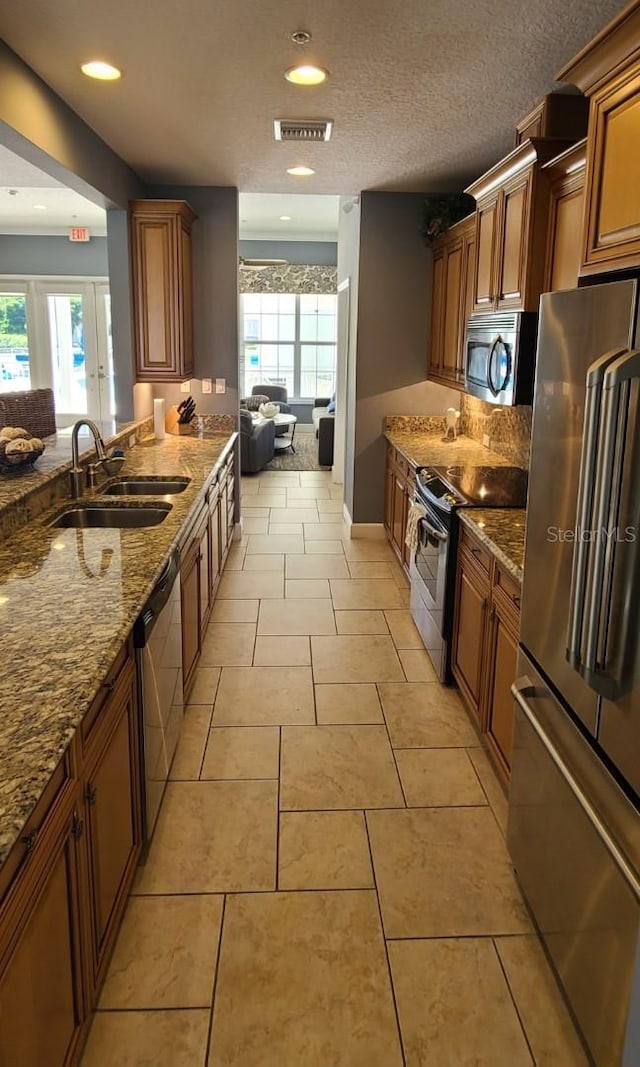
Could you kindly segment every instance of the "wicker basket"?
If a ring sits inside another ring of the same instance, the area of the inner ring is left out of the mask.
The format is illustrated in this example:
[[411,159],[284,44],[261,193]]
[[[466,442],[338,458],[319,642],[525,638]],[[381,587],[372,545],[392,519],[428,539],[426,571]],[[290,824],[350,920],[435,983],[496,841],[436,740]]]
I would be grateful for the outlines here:
[[47,388],[21,392],[0,394],[0,429],[4,426],[17,426],[24,427],[32,437],[42,438],[56,433],[54,396],[53,391]]

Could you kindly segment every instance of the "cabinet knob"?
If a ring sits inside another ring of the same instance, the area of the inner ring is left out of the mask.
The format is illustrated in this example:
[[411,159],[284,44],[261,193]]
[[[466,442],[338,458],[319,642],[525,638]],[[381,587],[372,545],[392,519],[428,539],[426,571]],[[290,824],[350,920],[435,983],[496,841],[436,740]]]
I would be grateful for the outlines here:
[[115,688],[115,680],[108,680],[103,683],[103,687],[107,693],[112,693]]
[[72,819],[72,836],[78,841],[81,837],[84,829],[84,820],[78,815],[77,811],[74,811]]
[[512,596],[512,600],[516,608],[520,609],[521,601],[521,597],[517,595],[513,595],[515,596]]
[[24,845],[27,854],[31,853],[36,843],[38,836],[38,829],[35,829],[30,832],[22,837],[21,840]]
[[95,804],[97,797],[97,787],[92,786],[89,782],[86,787],[85,793],[85,797],[89,805]]
[[479,556],[482,554],[482,550],[480,548],[476,547],[471,547],[470,549],[471,553],[475,556]]

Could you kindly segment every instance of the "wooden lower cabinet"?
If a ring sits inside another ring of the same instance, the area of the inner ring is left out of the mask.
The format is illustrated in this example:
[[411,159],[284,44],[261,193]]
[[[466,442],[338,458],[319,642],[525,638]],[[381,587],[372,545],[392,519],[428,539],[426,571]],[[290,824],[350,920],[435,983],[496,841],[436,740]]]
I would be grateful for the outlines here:
[[465,703],[487,741],[487,745],[505,782],[509,777],[513,736],[514,708],[511,687],[516,677],[518,647],[520,587],[487,550],[486,546],[465,529],[458,549],[452,653],[452,670]]
[[481,728],[483,711],[482,701],[483,661],[489,591],[489,580],[474,563],[462,545],[459,550],[454,615],[455,620],[452,653],[452,671]]
[[70,1067],[77,1064],[134,875],[141,843],[140,820],[141,797],[135,674],[131,647],[109,698],[98,697],[100,708],[85,746],[78,732],[33,815],[0,871],[0,1064],[10,1067]]
[[0,1063],[25,1067],[61,1067],[76,1062],[86,1031],[86,1014],[82,972],[80,913],[80,888],[78,884],[79,785],[71,788],[28,855],[8,891],[0,911]]
[[415,468],[403,455],[388,443],[385,474],[384,524],[387,537],[407,576],[409,575],[410,555],[405,539],[408,512],[414,497],[415,483]]
[[87,753],[83,775],[84,814],[92,916],[91,975],[95,993],[101,987],[141,847],[141,806],[140,765],[134,664],[130,660],[101,716],[98,734],[94,737],[91,751]]
[[209,488],[202,507],[180,549],[183,685],[186,703],[200,657],[202,642],[226,559],[232,542],[235,522],[235,489],[234,456],[233,451],[227,458],[218,475]]

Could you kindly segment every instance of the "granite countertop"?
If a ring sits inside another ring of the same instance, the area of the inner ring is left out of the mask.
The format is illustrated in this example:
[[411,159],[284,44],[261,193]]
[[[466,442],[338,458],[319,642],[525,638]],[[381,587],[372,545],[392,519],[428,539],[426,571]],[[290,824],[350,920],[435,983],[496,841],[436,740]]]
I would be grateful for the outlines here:
[[526,509],[475,509],[461,509],[458,514],[463,522],[491,551],[517,581],[521,584],[523,575],[526,517]]
[[161,441],[143,441],[128,453],[121,474],[185,475],[193,479],[185,492],[168,498],[173,508],[159,526],[141,529],[52,529],[46,523],[66,505],[59,503],[0,544],[0,618],[3,671],[0,683],[0,865],[11,849],[67,747],[153,587],[172,548],[177,545],[182,531],[204,498],[204,486],[214,466],[228,453],[236,435],[213,433],[204,437],[168,437]]
[[395,447],[416,467],[435,465],[455,465],[468,464],[480,466],[514,466],[513,462],[487,448],[474,439],[461,435],[455,440],[444,440],[442,433],[385,430],[385,437]]

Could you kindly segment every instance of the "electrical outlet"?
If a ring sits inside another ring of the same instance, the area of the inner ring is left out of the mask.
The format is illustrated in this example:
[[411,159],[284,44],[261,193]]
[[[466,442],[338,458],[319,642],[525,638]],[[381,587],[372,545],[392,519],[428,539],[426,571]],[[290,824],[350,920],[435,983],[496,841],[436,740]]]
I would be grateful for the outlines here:
[[212,394],[212,378],[202,378],[202,394]]
[[128,444],[129,442],[129,448],[134,448],[136,444],[136,438],[135,434],[133,434],[129,436]]
[[490,438],[489,434],[483,434],[483,439],[482,437],[484,447],[490,448]]
[[222,394],[226,393],[226,378],[216,378],[215,383],[215,390],[216,394]]
[[186,393],[191,393],[191,383],[190,379],[185,381],[181,382],[181,392]]

